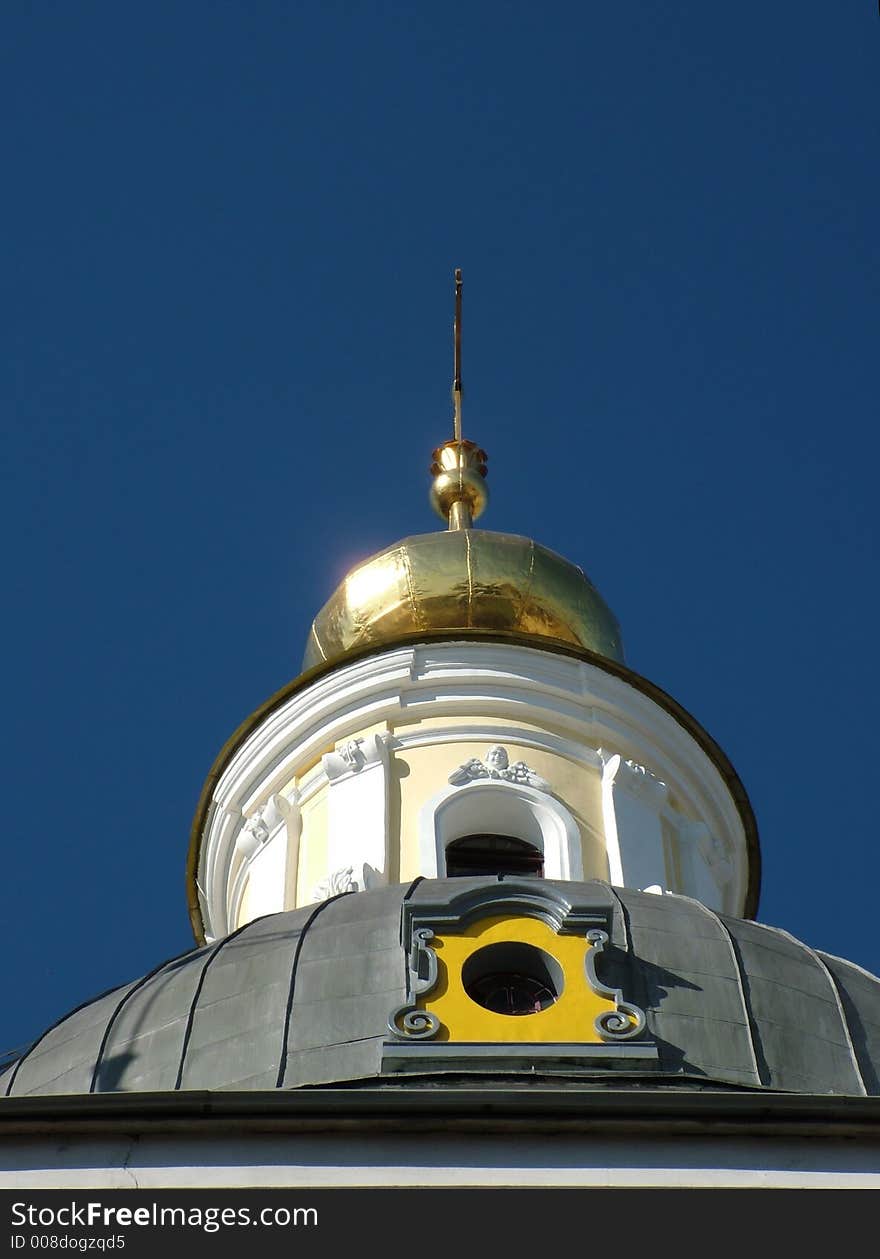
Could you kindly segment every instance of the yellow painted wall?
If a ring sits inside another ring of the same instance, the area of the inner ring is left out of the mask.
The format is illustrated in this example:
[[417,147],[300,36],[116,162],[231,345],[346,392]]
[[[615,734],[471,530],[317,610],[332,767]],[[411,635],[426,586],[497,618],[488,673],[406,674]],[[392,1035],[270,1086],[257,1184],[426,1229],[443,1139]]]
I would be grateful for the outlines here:
[[[483,758],[496,740],[507,749],[511,762],[521,760],[551,784],[553,792],[574,817],[581,835],[584,878],[608,878],[602,819],[600,772],[557,753],[522,745],[508,734],[511,726],[510,718],[489,718],[477,715],[452,719],[448,716],[367,726],[346,736],[345,740],[382,732],[398,735],[417,731],[429,735],[433,729],[447,731],[472,725],[476,718],[484,728],[496,726],[505,731],[497,740],[464,738],[459,742],[445,742],[391,751],[389,759],[389,821],[390,831],[388,883],[405,882],[419,875],[419,816],[426,801],[448,786],[448,775],[471,757]],[[289,860],[285,898],[286,908],[310,903],[314,886],[327,876],[328,786],[324,786],[303,805],[298,868]],[[547,728],[519,722],[517,727],[526,738],[531,732],[545,733]],[[243,897],[240,921],[247,921],[248,891]],[[295,785],[302,787],[304,775],[299,776]]]
[[[492,742],[484,740],[464,740],[460,743],[441,743],[403,749],[396,752],[392,792],[392,816],[394,827],[392,847],[400,846],[400,864],[399,881],[406,881],[419,874],[419,816],[425,803],[448,785],[448,776],[465,761],[475,756],[483,760]],[[608,865],[605,850],[601,803],[601,786],[599,772],[558,754],[519,745],[510,736],[500,739],[512,762],[520,759],[551,784],[553,793],[575,818],[581,835],[584,878],[608,878]],[[437,723],[448,729],[454,724],[447,719]],[[432,723],[427,721],[421,727],[429,731]],[[501,724],[509,729],[509,720]]]
[[294,871],[289,863],[284,903],[290,907],[311,903],[313,887],[327,876],[327,788],[326,784],[302,806],[302,825],[300,837],[298,870]]

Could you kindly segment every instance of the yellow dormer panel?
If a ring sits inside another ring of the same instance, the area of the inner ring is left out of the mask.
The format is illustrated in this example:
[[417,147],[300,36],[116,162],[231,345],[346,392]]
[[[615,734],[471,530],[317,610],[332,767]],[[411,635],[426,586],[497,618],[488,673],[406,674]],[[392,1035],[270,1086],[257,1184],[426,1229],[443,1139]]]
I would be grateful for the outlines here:
[[538,918],[520,915],[488,917],[472,923],[457,933],[435,933],[429,943],[437,958],[437,983],[418,1000],[418,1007],[432,1014],[441,1024],[434,1041],[497,1043],[508,1042],[553,1043],[603,1043],[596,1019],[619,1014],[619,1006],[612,998],[594,990],[589,981],[588,957],[595,944],[583,935],[559,934]]

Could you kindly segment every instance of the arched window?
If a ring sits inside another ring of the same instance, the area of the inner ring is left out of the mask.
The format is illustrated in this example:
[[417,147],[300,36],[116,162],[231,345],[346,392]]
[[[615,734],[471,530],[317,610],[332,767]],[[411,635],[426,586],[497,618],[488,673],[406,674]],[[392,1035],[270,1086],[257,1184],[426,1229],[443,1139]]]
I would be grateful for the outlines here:
[[[507,872],[499,862],[510,858],[512,852],[537,853],[542,866],[531,869],[532,876],[551,879],[583,879],[580,835],[576,821],[563,804],[548,792],[517,783],[478,780],[464,785],[449,785],[424,803],[419,819],[420,873],[428,878],[479,873],[478,869],[455,869],[455,845],[460,841],[477,841],[478,859],[492,861],[486,872],[494,874]],[[488,855],[483,844],[487,838],[499,842]],[[465,860],[469,861],[472,854],[465,848]],[[527,873],[519,867],[517,874]]]
[[543,877],[544,869],[543,853],[535,845],[511,836],[488,833],[482,833],[463,836],[447,845],[445,852],[447,877],[467,877],[481,875],[514,875],[532,877]]

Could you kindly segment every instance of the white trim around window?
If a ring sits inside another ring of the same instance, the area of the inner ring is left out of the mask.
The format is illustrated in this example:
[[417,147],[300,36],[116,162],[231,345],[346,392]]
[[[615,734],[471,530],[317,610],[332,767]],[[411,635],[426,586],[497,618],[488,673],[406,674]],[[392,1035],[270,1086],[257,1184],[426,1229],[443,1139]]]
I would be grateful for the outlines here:
[[477,781],[459,786],[447,786],[426,802],[419,816],[420,872],[426,877],[446,877],[445,850],[451,842],[472,834],[501,834],[524,840],[538,848],[543,854],[545,877],[549,879],[583,880],[583,868],[580,832],[574,817],[557,799],[530,786],[503,781]]

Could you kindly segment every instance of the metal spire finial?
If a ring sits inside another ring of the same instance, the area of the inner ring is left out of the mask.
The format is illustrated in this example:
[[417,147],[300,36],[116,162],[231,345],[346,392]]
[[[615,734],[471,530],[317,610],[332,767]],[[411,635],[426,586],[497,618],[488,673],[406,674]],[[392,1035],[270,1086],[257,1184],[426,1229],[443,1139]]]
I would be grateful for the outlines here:
[[488,500],[488,490],[485,483],[487,454],[473,442],[462,438],[461,406],[462,402],[461,353],[462,303],[462,274],[460,268],[455,268],[455,311],[453,328],[454,350],[454,369],[452,395],[454,407],[453,426],[453,438],[433,451],[431,501],[438,514],[447,521],[449,530],[471,529],[475,519],[484,510]]
[[454,372],[452,392],[454,407],[454,440],[462,441],[461,415],[462,399],[461,355],[462,301],[462,271],[458,267],[455,271],[455,310],[453,330],[454,336]]

